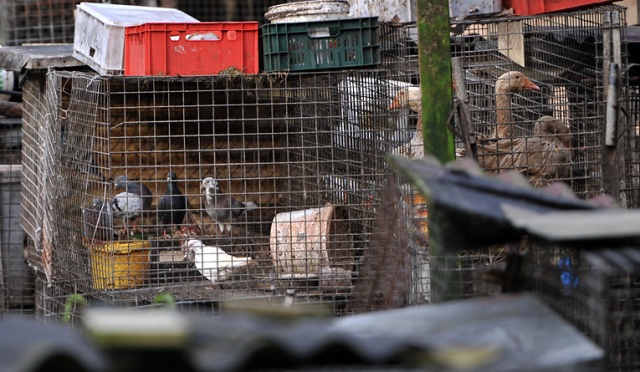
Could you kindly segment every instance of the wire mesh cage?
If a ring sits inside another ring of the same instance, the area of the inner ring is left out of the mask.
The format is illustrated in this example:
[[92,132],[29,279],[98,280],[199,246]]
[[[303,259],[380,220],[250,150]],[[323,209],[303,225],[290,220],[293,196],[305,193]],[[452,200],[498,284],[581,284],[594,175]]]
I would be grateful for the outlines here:
[[[628,85],[624,21],[624,8],[604,7],[593,11],[525,17],[462,21],[457,35],[452,37],[452,55],[461,61],[473,126],[478,133],[478,161],[488,173],[497,173],[509,169],[520,170],[534,186],[546,186],[556,181],[563,181],[581,198],[588,199],[601,194],[607,182],[605,169],[619,167],[619,172],[612,182],[620,184],[619,202],[623,207],[637,206],[637,148],[635,88]],[[608,351],[609,366],[613,370],[637,370],[638,334],[634,312],[637,253],[631,249],[579,253],[573,249],[541,244],[532,245],[525,240],[512,243],[512,249],[521,252],[528,276],[515,285],[529,287]],[[470,249],[458,255],[431,258],[431,297],[434,301],[496,293],[513,284],[503,282],[507,246],[490,246]],[[619,64],[621,79],[620,96],[614,98],[622,108],[617,135],[620,160],[607,165],[603,141],[606,128],[606,92],[611,62]],[[568,130],[554,134],[570,134],[570,141],[543,147],[556,153],[570,154],[554,158],[552,163],[540,163],[545,158],[535,156],[534,147],[540,136],[534,125],[541,116],[551,116],[566,123]],[[534,83],[534,89],[500,95],[498,89],[500,78],[506,71],[520,71]],[[556,171],[538,171],[549,165],[555,167]],[[569,167],[568,171],[557,171],[560,166]],[[524,161],[516,161],[522,151]],[[518,141],[524,150],[517,150]]]
[[1,4],[3,11],[0,15],[0,19],[2,24],[0,38],[3,45],[10,46],[22,45],[28,43],[72,43],[74,28],[74,12],[77,1],[73,0],[49,0],[43,1],[21,0],[3,0]]
[[[170,292],[181,306],[213,311],[224,301],[254,299],[281,302],[293,291],[296,301],[329,307],[337,314],[353,311],[348,305],[370,242],[383,185],[390,172],[385,155],[413,133],[411,128],[399,126],[399,116],[387,109],[400,83],[390,78],[387,70],[358,70],[335,72],[181,78],[143,78],[105,77],[81,72],[49,71],[46,93],[47,125],[38,131],[44,143],[42,169],[37,178],[44,181],[43,211],[42,226],[36,227],[36,240],[45,283],[72,282],[74,290],[97,301],[133,306],[150,305],[158,293]],[[144,206],[143,197],[137,199],[134,181],[147,187],[153,196],[151,206]],[[46,296],[48,302],[62,301],[63,296]],[[425,301],[415,289],[410,296]],[[40,310],[62,308],[48,304]],[[182,194],[164,197],[174,189]],[[46,319],[59,319],[53,314],[44,314]],[[169,215],[162,207],[173,204]],[[138,204],[139,211],[127,212]],[[26,136],[35,135],[33,127]]]
[[[601,149],[605,119],[605,95],[610,63],[618,63],[621,73],[621,93],[617,102],[624,105],[628,92],[627,88],[624,8],[604,7],[586,11],[525,17],[462,21],[457,26],[460,31],[451,40],[452,55],[460,59],[464,68],[464,77],[474,129],[479,134],[478,159],[485,170],[491,173],[499,173],[501,168],[517,169],[525,173],[533,185],[544,186],[559,179],[568,184],[579,197],[588,198],[600,194],[603,188],[602,159]],[[565,123],[552,132],[540,125],[538,133],[535,123],[545,115]],[[503,74],[518,70],[534,84],[515,84],[513,78]]]
[[400,24],[384,22],[379,22],[379,33],[381,49],[381,66],[388,71],[394,79],[415,85],[419,85],[419,63],[417,26],[415,22]]
[[640,359],[637,352],[640,341],[640,330],[637,317],[638,309],[638,272],[640,265],[638,248],[632,247],[604,248],[599,250],[591,251],[587,250],[579,252],[566,248],[542,246],[533,246],[529,255],[533,262],[528,271],[534,280],[533,287],[535,292],[539,296],[607,351],[608,371],[626,371],[637,370],[640,365]]
[[[0,116],[0,313],[9,313],[16,314],[29,313],[33,311],[33,276],[31,270],[23,259],[23,243],[25,236],[24,232],[20,225],[21,219],[21,205],[20,201],[21,189],[21,180],[22,122],[18,115],[10,114],[11,117]],[[8,103],[15,104],[17,108],[19,103],[13,103],[19,99],[13,95],[0,95],[0,103]]]
[[638,124],[640,121],[640,87],[637,83],[638,68],[630,65],[630,75],[633,74],[635,78],[633,84],[630,83],[629,91],[628,104],[627,120],[629,124],[625,129],[625,140],[623,144],[624,148],[624,160],[625,168],[624,172],[625,176],[621,183],[621,190],[626,202],[625,204],[631,208],[638,208],[640,205],[640,195],[638,194],[640,190],[640,160],[637,155],[640,154],[640,144],[639,140],[640,132],[640,128]]
[[[33,273],[26,263],[23,257],[23,250],[25,235],[20,225],[21,213],[20,195],[21,191],[21,175],[22,165],[13,163],[0,163],[0,291],[0,313],[8,313],[25,314],[33,311],[34,292],[33,285]],[[1,154],[14,160],[19,157],[20,147],[12,154]],[[10,136],[3,138],[11,141]],[[5,119],[0,118],[0,124]]]

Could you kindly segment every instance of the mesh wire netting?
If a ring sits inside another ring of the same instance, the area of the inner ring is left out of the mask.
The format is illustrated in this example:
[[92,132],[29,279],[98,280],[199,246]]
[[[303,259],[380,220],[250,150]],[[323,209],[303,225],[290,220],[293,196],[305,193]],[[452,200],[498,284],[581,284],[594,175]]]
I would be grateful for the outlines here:
[[[363,261],[370,242],[383,182],[391,172],[385,159],[386,152],[399,145],[410,129],[397,127],[398,116],[386,109],[397,86],[387,83],[385,69],[322,73],[278,74],[249,77],[218,76],[191,78],[109,78],[86,73],[58,71],[49,73],[47,103],[54,115],[43,132],[44,154],[51,145],[51,163],[45,163],[43,203],[52,215],[43,217],[41,232],[41,265],[47,281],[73,280],[75,290],[98,300],[133,305],[150,303],[159,292],[170,292],[180,304],[196,304],[255,298],[280,299],[290,290],[295,291],[296,300],[330,306],[336,314],[344,313]],[[114,189],[114,178],[123,175],[146,185],[154,195],[152,207],[135,218],[122,218],[112,199],[123,190]],[[176,172],[176,186],[188,200],[186,218],[166,224],[158,208],[167,189],[167,172]],[[206,266],[216,257],[183,251],[186,234],[203,242],[209,251],[215,246],[238,262],[235,269],[213,275]],[[215,178],[223,194],[247,205],[234,207],[244,213],[230,222],[231,229],[219,228],[229,223],[214,213],[219,199],[207,199],[206,177]],[[94,198],[107,206],[102,209],[94,209]],[[405,266],[388,269],[393,272],[405,272]],[[385,221],[398,219],[383,215]]]
[[[74,15],[76,7],[81,1],[77,0],[1,0],[0,5],[3,11],[0,15],[0,45],[11,46],[39,43],[73,43],[74,39],[75,21]],[[144,6],[158,6],[176,8],[203,22],[212,21],[257,21],[261,24],[265,22],[265,14],[270,6],[282,3],[275,0],[249,0],[242,2],[235,1],[173,0],[112,0],[107,2],[113,4]],[[86,2],[104,2],[95,0]]]
[[[59,323],[70,294],[83,294],[91,307],[101,303],[150,308],[159,294],[172,293],[180,309],[215,314],[223,302],[253,300],[285,305],[289,301],[330,308],[337,315],[499,293],[502,283],[494,275],[505,267],[505,246],[473,247],[457,255],[435,257],[429,254],[425,200],[387,165],[387,153],[421,158],[422,137],[418,112],[406,104],[390,111],[390,105],[406,87],[419,85],[416,25],[380,24],[381,65],[376,69],[323,72],[277,73],[251,76],[165,77],[103,77],[84,72],[54,71],[29,78],[24,88],[23,177],[22,224],[28,237],[27,261],[39,270],[36,280],[36,313],[45,322]],[[510,95],[510,122],[514,141],[532,137],[535,121],[545,114],[564,121],[571,132],[569,174],[547,176],[548,181],[562,180],[582,199],[601,194],[603,186],[602,142],[605,119],[604,84],[609,61],[619,62],[622,75],[621,104],[628,116],[623,115],[620,140],[624,147],[620,173],[621,203],[634,208],[638,201],[637,131],[637,110],[633,88],[628,88],[624,26],[622,8],[606,7],[584,11],[528,17],[462,20],[452,40],[452,55],[461,59],[474,129],[489,136],[497,123],[495,83],[505,71],[521,71],[541,89]],[[595,263],[594,256],[581,256],[570,250],[515,242],[527,262],[533,290],[610,351],[611,363],[634,365],[630,353],[637,341],[632,312],[626,310],[635,298],[633,286],[620,287],[615,268]],[[153,195],[152,207],[133,218],[122,218],[112,199],[125,190],[114,188],[114,178],[123,175],[148,187]],[[254,207],[235,219],[227,231],[224,221],[214,221],[202,180],[212,176],[225,194]],[[167,173],[176,172],[175,184],[188,199],[186,218],[174,223],[163,223],[158,206],[168,187]],[[567,294],[558,264],[568,257],[579,271],[580,284]],[[184,233],[203,242],[209,255],[186,250]],[[227,256],[234,269],[211,273],[213,262]],[[541,165],[532,148],[525,146],[526,169]],[[516,167],[512,163],[487,170],[495,173]],[[511,146],[501,156],[515,156],[518,150]],[[204,21],[209,19],[185,7],[186,12]],[[73,308],[72,325],[81,314]],[[107,207],[96,208],[95,199]]]

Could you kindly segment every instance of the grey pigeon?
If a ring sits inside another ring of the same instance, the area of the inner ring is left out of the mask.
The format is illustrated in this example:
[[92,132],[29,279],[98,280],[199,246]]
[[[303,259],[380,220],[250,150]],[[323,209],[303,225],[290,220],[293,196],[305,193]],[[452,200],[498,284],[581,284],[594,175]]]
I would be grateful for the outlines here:
[[217,181],[210,177],[206,177],[202,183],[202,187],[205,191],[205,210],[209,215],[218,225],[222,233],[231,232],[232,227],[231,223],[237,220],[244,215],[248,211],[257,208],[256,204],[252,202],[243,203],[222,192]]
[[[176,183],[177,177],[176,173],[170,171],[167,175],[167,191],[160,199],[157,206],[159,213],[159,220],[163,225],[180,226],[183,222],[187,210],[188,204],[187,198],[180,190]],[[166,235],[166,231],[164,231],[164,235]]]
[[139,182],[130,180],[125,176],[121,175],[114,178],[114,189],[124,189],[124,191],[131,193],[136,194],[142,197],[142,210],[149,211],[152,204],[153,199],[153,195],[150,189],[145,185]]
[[143,207],[143,200],[140,195],[128,192],[121,192],[112,198],[111,203],[111,207],[114,216],[122,218],[125,232],[128,231],[127,221],[133,222],[134,230],[138,228],[135,223],[136,218],[141,214]]
[[94,198],[91,206],[82,209],[83,233],[84,237],[94,240],[109,241],[113,240],[116,235],[113,228],[113,214],[109,204],[105,204],[100,198]]

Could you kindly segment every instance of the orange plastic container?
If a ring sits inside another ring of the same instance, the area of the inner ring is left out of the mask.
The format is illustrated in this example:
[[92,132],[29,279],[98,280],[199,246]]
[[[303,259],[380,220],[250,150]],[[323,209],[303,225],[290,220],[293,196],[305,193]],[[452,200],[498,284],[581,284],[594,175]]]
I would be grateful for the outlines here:
[[125,28],[124,69],[124,75],[129,76],[151,75],[170,76],[185,76],[217,74],[226,69],[234,73],[253,74],[258,73],[259,67],[258,42],[258,22],[250,21],[248,22],[211,22],[189,23],[150,23]]
[[532,15],[571,10],[597,5],[602,5],[614,2],[614,0],[502,0],[502,6],[504,9],[513,8],[515,15]]

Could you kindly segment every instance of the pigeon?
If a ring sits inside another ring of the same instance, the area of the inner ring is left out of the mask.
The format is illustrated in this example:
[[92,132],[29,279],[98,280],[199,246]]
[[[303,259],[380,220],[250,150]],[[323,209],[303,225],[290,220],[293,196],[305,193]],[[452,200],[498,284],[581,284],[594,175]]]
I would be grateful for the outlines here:
[[246,266],[252,261],[250,257],[237,257],[229,255],[225,251],[218,247],[212,246],[205,246],[202,241],[195,239],[188,239],[183,247],[186,257],[194,263],[199,272],[213,283],[224,281],[233,273],[233,269]]
[[114,178],[114,189],[123,189],[127,192],[135,194],[142,196],[142,202],[143,200],[142,209],[144,211],[149,211],[153,200],[153,196],[151,190],[145,185],[139,182],[136,182],[128,179],[126,176],[121,175]]
[[112,198],[111,203],[111,207],[114,216],[122,218],[125,233],[128,231],[127,220],[132,222],[135,231],[137,228],[135,221],[142,211],[143,207],[143,200],[140,195],[128,192],[121,192]]
[[237,220],[241,217],[248,211],[257,208],[256,204],[252,202],[243,203],[222,192],[217,181],[210,177],[206,177],[202,183],[202,187],[205,191],[205,210],[209,215],[218,225],[222,233],[226,232],[231,233],[232,226],[231,223]]
[[100,198],[94,198],[91,206],[82,209],[83,233],[84,237],[94,240],[105,241],[111,241],[116,235],[113,226],[113,212],[109,205],[104,203]]
[[[167,175],[167,191],[160,199],[157,206],[159,213],[159,220],[163,225],[178,226],[182,225],[188,206],[188,201],[186,196],[182,194],[176,183],[177,175],[173,172],[169,172]],[[163,235],[166,235],[166,229]]]

